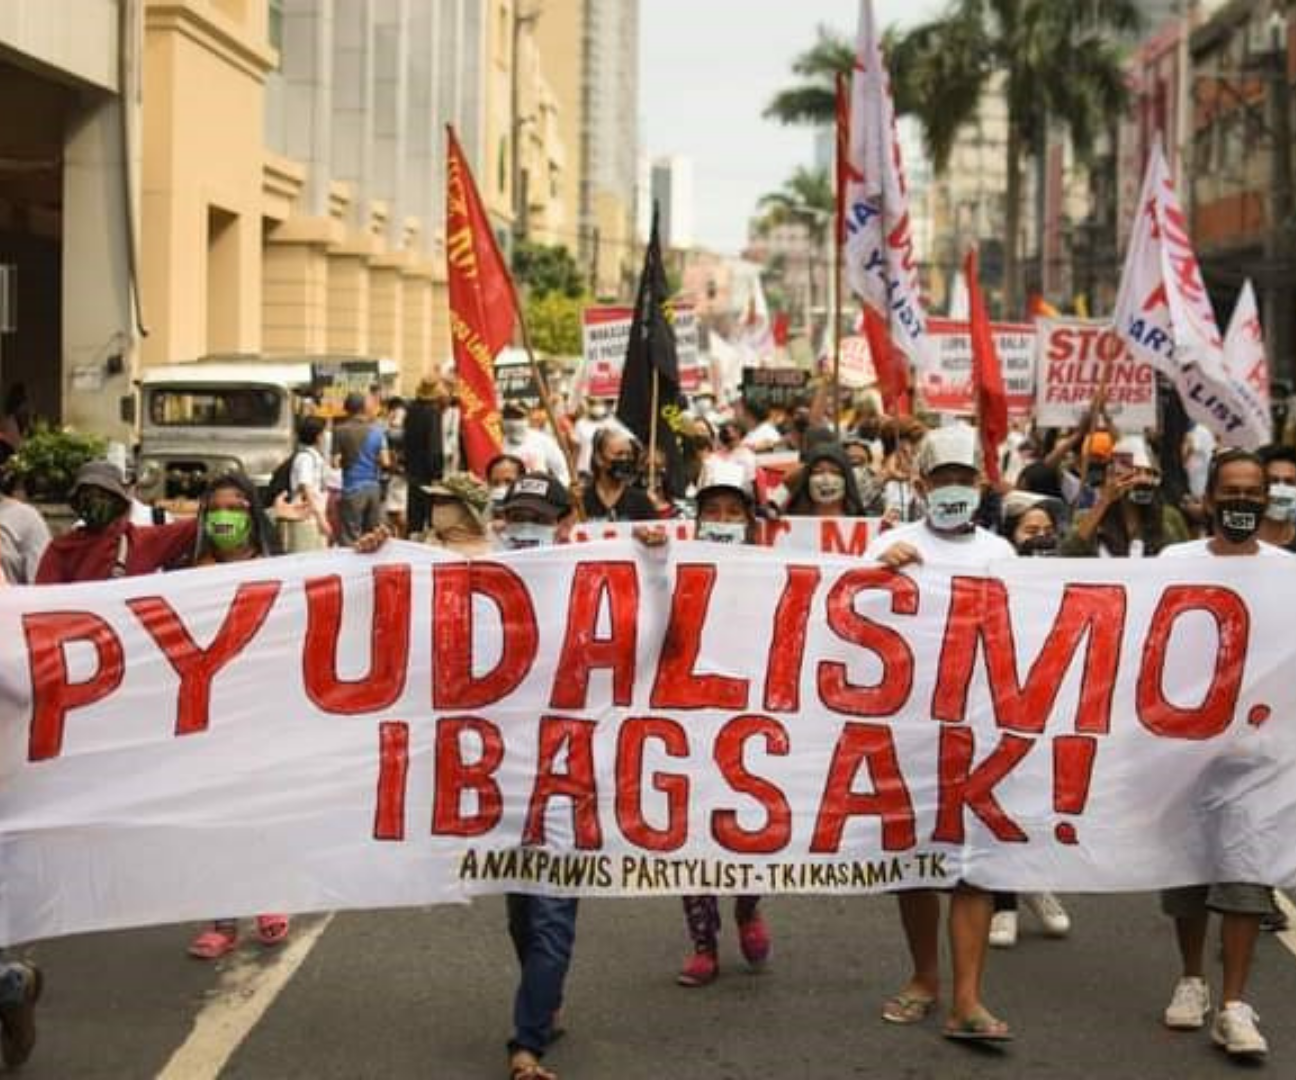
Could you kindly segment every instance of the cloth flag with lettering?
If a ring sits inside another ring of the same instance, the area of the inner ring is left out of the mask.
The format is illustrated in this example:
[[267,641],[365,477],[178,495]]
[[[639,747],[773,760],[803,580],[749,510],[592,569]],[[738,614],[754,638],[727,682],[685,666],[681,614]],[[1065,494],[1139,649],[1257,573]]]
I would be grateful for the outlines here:
[[1255,449],[1272,441],[1272,421],[1268,367],[1262,328],[1252,282],[1247,279],[1238,298],[1226,332],[1223,346],[1225,367],[1246,409],[1247,424],[1234,436],[1233,445],[1249,449]]
[[1188,232],[1188,221],[1181,208],[1160,146],[1150,155],[1113,319],[1114,329],[1137,358],[1145,360],[1173,383],[1189,416],[1212,430],[1224,445],[1235,445],[1246,436],[1248,409],[1225,368],[1222,340]]
[[502,448],[502,428],[494,376],[494,359],[511,342],[517,318],[516,296],[504,261],[498,248],[468,164],[452,127],[447,126],[446,242],[449,304],[455,365],[461,411],[461,429],[468,469],[480,475]]
[[889,337],[910,363],[921,370],[925,365],[927,332],[904,177],[888,75],[881,52],[871,0],[862,0],[850,108],[850,133],[844,215],[846,236],[844,252],[846,276],[851,289],[885,322]]

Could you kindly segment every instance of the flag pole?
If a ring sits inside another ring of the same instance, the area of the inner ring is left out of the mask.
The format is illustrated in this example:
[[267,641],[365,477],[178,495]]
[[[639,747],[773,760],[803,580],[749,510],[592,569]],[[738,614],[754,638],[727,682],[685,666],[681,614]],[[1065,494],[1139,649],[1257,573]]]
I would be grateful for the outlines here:
[[849,138],[849,130],[843,131],[843,121],[849,100],[847,77],[839,72],[836,77],[837,111],[837,127],[835,171],[836,204],[834,217],[833,258],[832,281],[833,285],[830,315],[833,347],[832,389],[833,430],[841,437],[841,378],[842,272],[844,238],[845,182],[844,138]]
[[655,367],[652,367],[651,409],[649,431],[648,464],[648,489],[650,493],[656,489],[657,475],[656,455],[658,440],[658,429],[660,397],[660,374]]

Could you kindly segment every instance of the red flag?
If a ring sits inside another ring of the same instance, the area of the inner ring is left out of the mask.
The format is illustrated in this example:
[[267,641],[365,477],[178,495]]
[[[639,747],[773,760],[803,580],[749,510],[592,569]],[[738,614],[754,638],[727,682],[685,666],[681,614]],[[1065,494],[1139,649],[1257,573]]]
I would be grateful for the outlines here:
[[905,416],[911,413],[910,403],[908,358],[893,342],[886,323],[870,305],[863,306],[863,331],[869,346],[885,411],[893,415]]
[[502,450],[502,429],[494,376],[494,358],[511,342],[517,318],[516,300],[508,270],[499,251],[469,167],[452,127],[447,126],[447,171],[446,242],[449,307],[465,457],[470,470],[482,476],[489,461]]
[[976,249],[972,248],[966,257],[965,266],[969,306],[973,382],[986,475],[993,484],[1000,480],[998,456],[999,448],[1008,435],[1008,410],[1001,368],[978,279]]

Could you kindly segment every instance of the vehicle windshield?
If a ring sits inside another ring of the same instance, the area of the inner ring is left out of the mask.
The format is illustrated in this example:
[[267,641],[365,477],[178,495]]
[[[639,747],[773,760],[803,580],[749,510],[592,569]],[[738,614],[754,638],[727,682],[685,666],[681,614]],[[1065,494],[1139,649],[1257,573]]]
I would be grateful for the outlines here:
[[156,388],[149,391],[148,414],[151,425],[167,427],[229,427],[246,428],[275,427],[280,419],[284,396],[281,391],[268,387],[177,387],[168,389]]

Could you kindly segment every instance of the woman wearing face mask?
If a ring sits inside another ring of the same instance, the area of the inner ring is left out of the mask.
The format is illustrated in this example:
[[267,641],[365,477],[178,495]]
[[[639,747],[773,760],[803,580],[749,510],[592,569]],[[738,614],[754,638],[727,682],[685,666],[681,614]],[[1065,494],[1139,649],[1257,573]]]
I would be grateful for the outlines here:
[[[255,487],[244,474],[228,474],[213,482],[203,500],[198,518],[198,539],[193,561],[195,567],[217,565],[273,556],[278,553],[275,532],[268,517],[260,508]],[[189,955],[197,959],[214,960],[224,956],[237,947],[239,925],[235,919],[223,918],[215,921],[192,940],[188,948]],[[289,919],[282,914],[261,915],[256,918],[257,937],[263,946],[275,946],[285,941],[289,931]]]
[[[740,466],[729,463],[715,463],[708,471],[697,494],[696,539],[713,543],[748,544],[755,542],[757,525],[752,498]],[[722,922],[719,901],[713,894],[682,897],[686,924],[693,949],[677,976],[677,984],[696,989],[710,984],[719,975],[718,940]],[[734,914],[742,955],[752,970],[759,970],[768,958],[771,946],[769,931],[758,908],[760,897],[748,895],[735,897]]]
[[491,495],[487,487],[468,473],[453,473],[425,488],[431,502],[430,527],[424,537],[425,542],[467,557],[486,556],[497,550],[496,542],[489,529]]
[[1259,452],[1265,471],[1268,499],[1265,515],[1257,537],[1263,542],[1296,553],[1296,448],[1276,444],[1261,448]]
[[821,443],[814,448],[806,459],[798,475],[789,485],[789,497],[784,513],[789,516],[839,517],[846,516],[863,516],[864,510],[849,461],[835,443]]
[[[1058,554],[1059,528],[1065,505],[1059,500],[1037,496],[1024,492],[1013,492],[1003,501],[1001,535],[1011,542],[1019,557],[1053,557]],[[988,935],[989,944],[996,948],[1009,948],[1015,946],[1018,935],[1018,893],[997,891],[994,895],[994,913]],[[1027,894],[1021,897],[1027,908],[1040,922],[1048,937],[1066,937],[1071,925],[1069,914],[1055,895],[1044,892]]]
[[492,459],[488,464],[485,471],[485,477],[491,500],[492,514],[498,515],[511,484],[527,471],[525,464],[517,457],[507,454],[501,454]]
[[645,521],[657,519],[659,515],[645,492],[634,484],[639,475],[640,450],[634,438],[622,429],[602,428],[594,438],[591,462],[592,482],[585,487],[582,502],[585,519],[589,521]]
[[1103,483],[1091,508],[1080,515],[1060,545],[1059,552],[1064,557],[1155,557],[1167,545],[1188,540],[1188,530],[1179,512],[1164,502],[1160,493],[1160,473],[1141,436],[1124,436],[1114,444]]

